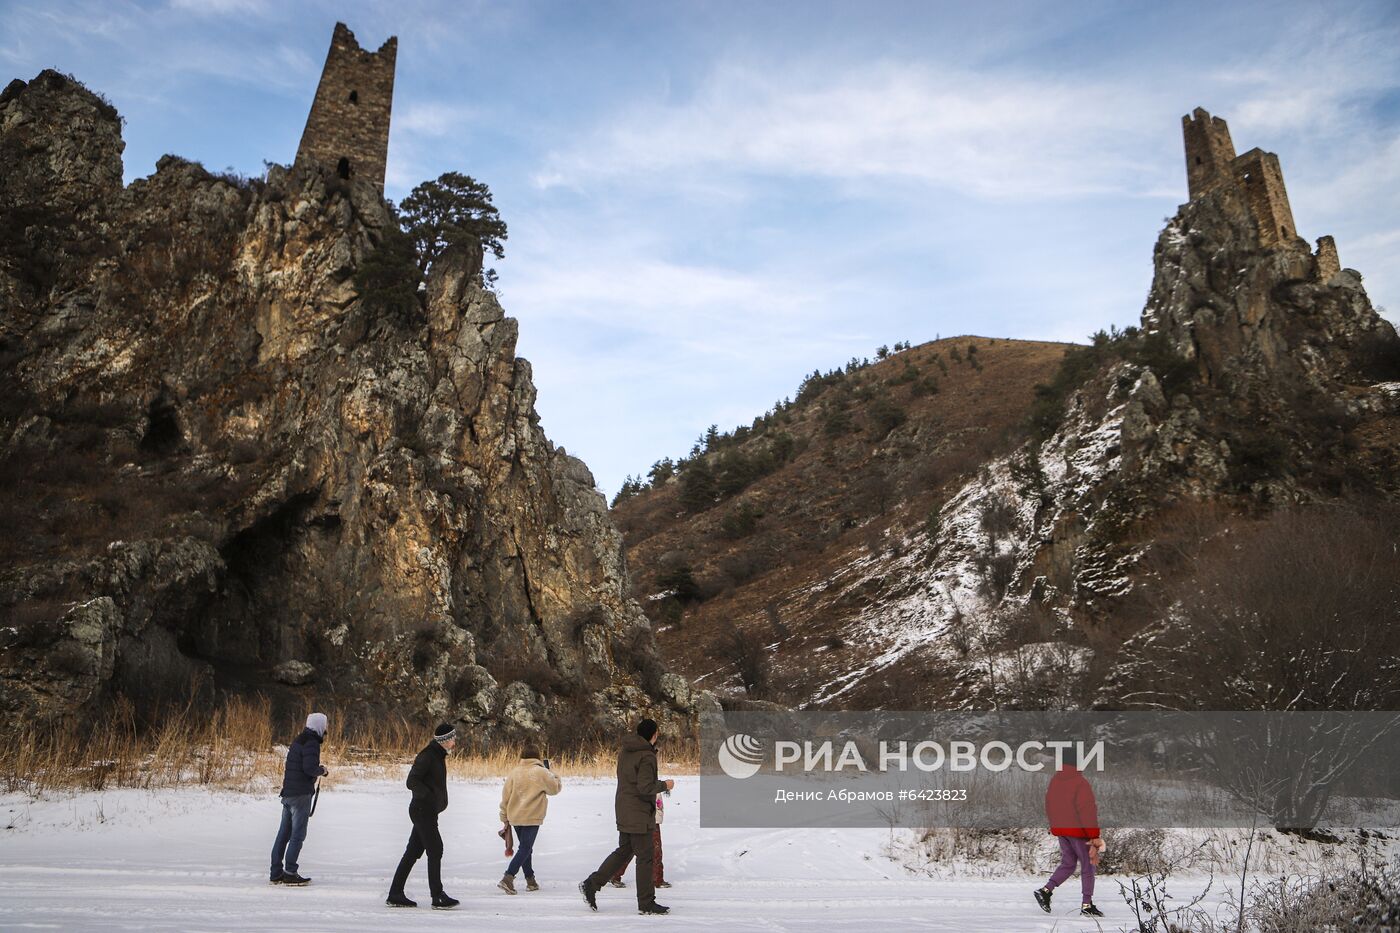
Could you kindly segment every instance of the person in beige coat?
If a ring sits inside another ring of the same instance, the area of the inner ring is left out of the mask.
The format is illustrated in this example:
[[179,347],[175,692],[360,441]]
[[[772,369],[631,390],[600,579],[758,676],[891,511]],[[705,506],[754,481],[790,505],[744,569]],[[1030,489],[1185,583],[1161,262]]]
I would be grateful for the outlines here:
[[534,843],[547,811],[548,797],[558,794],[562,787],[561,779],[552,772],[535,747],[527,746],[522,752],[520,763],[507,775],[500,805],[500,819],[514,829],[518,842],[515,853],[498,885],[505,893],[513,895],[517,893],[514,884],[516,874],[523,868],[527,891],[539,891],[531,858]]

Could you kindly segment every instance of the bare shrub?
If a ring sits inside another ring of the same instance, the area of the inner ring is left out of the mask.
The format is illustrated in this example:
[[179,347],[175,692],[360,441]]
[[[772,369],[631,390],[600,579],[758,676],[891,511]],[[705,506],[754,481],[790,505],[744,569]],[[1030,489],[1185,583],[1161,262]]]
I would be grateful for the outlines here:
[[763,639],[756,633],[744,631],[731,623],[720,639],[714,651],[715,658],[734,666],[741,683],[748,696],[758,699],[764,698],[769,690],[771,678],[771,664]]
[[570,706],[553,713],[547,725],[546,734],[547,747],[551,753],[578,753],[600,745],[609,731],[604,723],[580,706]]
[[1165,831],[1159,828],[1149,829],[1139,829],[1105,830],[1104,836],[1107,847],[1098,870],[1104,874],[1127,874],[1142,875],[1162,872],[1168,868],[1169,862],[1164,850]]
[[755,548],[728,555],[720,559],[718,563],[720,571],[736,585],[741,586],[760,576],[773,567],[772,556],[764,550]]
[[640,685],[644,691],[653,696],[660,696],[660,680],[665,670],[657,654],[653,633],[648,626],[639,625],[623,636],[623,640],[620,653],[617,645],[613,646],[615,656],[620,654],[628,668],[635,672]]
[[974,564],[979,577],[979,584],[982,591],[993,603],[998,603],[1005,597],[1015,579],[1018,557],[1014,552],[983,552],[974,557]]
[[896,486],[887,470],[874,465],[857,477],[853,491],[857,506],[866,515],[883,515],[895,501],[897,493]]
[[983,531],[994,544],[1016,530],[1018,514],[1014,503],[999,495],[991,495],[983,502],[980,512],[980,525]]
[[1120,893],[1132,916],[1138,933],[1204,933],[1216,930],[1216,918],[1200,906],[1209,894],[1214,882],[1213,877],[1199,894],[1185,901],[1168,891],[1172,876],[1179,864],[1172,863],[1155,872],[1151,872],[1119,882]]
[[1359,868],[1347,872],[1316,877],[1287,876],[1255,885],[1246,898],[1243,914],[1250,928],[1267,933],[1310,933],[1333,930],[1389,931],[1400,928],[1400,868],[1394,863],[1378,868],[1363,861]]
[[1152,608],[1159,620],[1125,645],[1117,698],[1137,708],[1243,710],[1395,710],[1400,696],[1400,561],[1396,561],[1397,523],[1393,512],[1375,509],[1368,514],[1339,506],[1279,512],[1261,521],[1244,523],[1182,555],[1158,604]]
[[1004,636],[1011,645],[1022,645],[1050,641],[1055,635],[1058,628],[1058,622],[1053,612],[1040,603],[1030,602],[1025,605],[1016,607],[1002,616],[1001,623]]

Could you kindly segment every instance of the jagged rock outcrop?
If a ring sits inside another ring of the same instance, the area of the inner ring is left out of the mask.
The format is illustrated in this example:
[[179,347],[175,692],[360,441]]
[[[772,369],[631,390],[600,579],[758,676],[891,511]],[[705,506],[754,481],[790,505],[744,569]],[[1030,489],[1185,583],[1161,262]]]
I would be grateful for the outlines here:
[[68,78],[48,72],[0,96],[0,145],[5,153],[4,226],[24,220],[0,250],[5,405],[0,419],[0,463],[16,494],[6,512],[12,540],[0,559],[0,706],[9,717],[62,715],[89,708],[115,690],[140,697],[178,694],[201,674],[230,689],[309,689],[365,707],[470,722],[483,733],[577,733],[645,710],[682,728],[703,701],[665,675],[654,655],[648,623],[627,593],[620,541],[586,465],[550,443],[538,425],[529,363],[515,356],[517,326],[481,282],[481,254],[460,246],[438,260],[412,314],[376,314],[358,297],[352,274],[394,221],[372,185],[327,177],[315,169],[272,170],[265,183],[212,175],[197,165],[167,155],[152,176],[121,188],[120,125],[112,108]]
[[[1077,489],[1077,496],[1058,496],[1054,522],[1063,522],[1066,509],[1084,518],[1100,513],[1109,526],[1095,530],[1093,520],[1081,521],[1084,567],[1099,570],[1129,560],[1104,576],[1110,584],[1079,574],[1086,597],[1121,585],[1132,558],[1123,533],[1142,517],[1185,499],[1251,502],[1284,506],[1348,492],[1393,494],[1396,480],[1386,443],[1367,453],[1345,435],[1364,418],[1396,413],[1395,398],[1371,371],[1376,357],[1395,356],[1396,336],[1393,326],[1375,312],[1354,269],[1322,277],[1315,257],[1301,240],[1279,247],[1261,248],[1253,219],[1237,190],[1223,188],[1184,205],[1160,235],[1154,254],[1154,279],[1142,317],[1142,332],[1154,352],[1131,352],[1075,394],[1059,431],[1037,451],[1041,463],[1055,463],[1061,487]],[[1086,445],[1097,449],[1098,456],[1073,456]]]
[[[1174,509],[1205,505],[1226,514],[1354,497],[1394,498],[1400,491],[1396,464],[1400,407],[1391,382],[1400,354],[1394,327],[1375,312],[1354,269],[1329,273],[1301,240],[1261,247],[1253,218],[1238,192],[1226,187],[1184,204],[1162,233],[1155,248],[1153,284],[1142,316],[1141,333],[1122,338],[1100,369],[1071,394],[1057,429],[993,466],[951,505],[944,527],[958,531],[958,509],[998,499],[1017,517],[1014,570],[1004,599],[976,607],[991,624],[1029,611],[1052,613],[1088,636],[1090,644],[1113,651],[1143,620],[1125,609],[1125,600],[1161,582],[1144,578],[1162,532],[1155,523]],[[986,547],[975,532],[970,549]]]

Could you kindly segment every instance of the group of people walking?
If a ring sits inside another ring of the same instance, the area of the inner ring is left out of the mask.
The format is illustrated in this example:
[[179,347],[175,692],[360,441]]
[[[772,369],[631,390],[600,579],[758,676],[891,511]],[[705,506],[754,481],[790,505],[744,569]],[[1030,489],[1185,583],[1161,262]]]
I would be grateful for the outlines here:
[[[669,908],[656,902],[655,889],[670,886],[663,878],[660,831],[666,796],[675,782],[658,778],[658,725],[645,718],[622,741],[617,754],[615,808],[618,845],[578,887],[588,908],[598,910],[597,896],[605,886],[626,887],[621,877],[630,862],[636,862],[636,890],[639,913],[655,915],[668,914]],[[451,909],[461,903],[443,890],[441,868],[444,846],[437,819],[448,806],[446,758],[456,745],[455,727],[443,723],[412,764],[405,784],[412,794],[408,810],[412,827],[406,847],[393,876],[385,904],[406,909],[418,906],[404,893],[407,880],[418,860],[426,854],[431,905],[435,909]],[[1046,814],[1061,851],[1061,862],[1046,884],[1032,892],[1037,903],[1048,914],[1053,891],[1079,868],[1082,894],[1081,915],[1103,917],[1092,901],[1096,869],[1104,849],[1092,787],[1076,768],[1064,766],[1052,778],[1046,796]],[[299,874],[299,855],[315,805],[317,781],[328,773],[319,758],[328,723],[325,714],[311,713],[302,732],[288,747],[281,796],[281,821],[272,852],[270,882],[301,887],[312,880]],[[499,811],[511,859],[497,886],[507,894],[516,895],[515,879],[523,870],[527,892],[539,891],[532,859],[535,842],[546,815],[549,797],[559,794],[563,784],[534,746],[525,746],[519,764],[506,775]],[[512,832],[516,841],[513,853],[509,848]]]
[[[618,752],[615,812],[620,844],[579,887],[588,908],[597,911],[596,895],[606,885],[625,887],[622,877],[629,862],[635,859],[638,908],[642,914],[666,914],[670,909],[655,902],[655,887],[666,887],[660,860],[661,795],[670,793],[675,781],[659,779],[656,749],[659,728],[653,720],[643,718],[632,735],[625,737]],[[461,903],[443,889],[441,870],[444,845],[437,820],[448,805],[446,758],[456,745],[456,730],[449,723],[438,726],[430,743],[416,755],[405,784],[412,794],[408,809],[412,830],[391,882],[385,905],[404,909],[418,906],[404,891],[414,866],[426,854],[431,907],[450,910]],[[320,762],[320,748],[329,725],[324,714],[312,713],[288,750],[281,793],[282,818],[271,854],[270,883],[302,887],[312,880],[300,874],[298,860],[316,798],[317,781],[329,772]],[[519,764],[506,776],[499,812],[508,846],[513,832],[516,847],[497,887],[509,895],[516,895],[515,879],[523,871],[527,891],[539,891],[532,859],[534,845],[547,811],[549,797],[559,794],[563,783],[533,745],[524,747]]]

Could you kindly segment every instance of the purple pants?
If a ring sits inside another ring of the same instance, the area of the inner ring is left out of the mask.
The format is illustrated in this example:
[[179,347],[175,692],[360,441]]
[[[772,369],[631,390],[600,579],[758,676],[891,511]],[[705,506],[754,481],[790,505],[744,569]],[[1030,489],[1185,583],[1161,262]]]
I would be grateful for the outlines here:
[[1076,865],[1080,867],[1083,903],[1091,903],[1094,889],[1095,869],[1090,860],[1087,840],[1074,837],[1058,836],[1061,853],[1061,861],[1045,886],[1052,891],[1070,877]]

